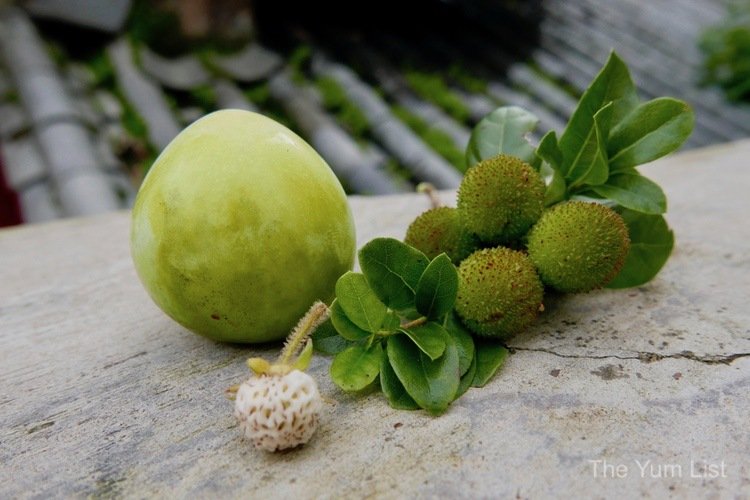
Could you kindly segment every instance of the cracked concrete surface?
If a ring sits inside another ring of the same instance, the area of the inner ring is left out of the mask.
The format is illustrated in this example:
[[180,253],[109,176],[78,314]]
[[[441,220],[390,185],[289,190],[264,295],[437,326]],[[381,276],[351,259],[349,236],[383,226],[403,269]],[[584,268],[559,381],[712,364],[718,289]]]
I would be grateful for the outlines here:
[[[4,353],[0,374],[0,497],[69,496],[191,497],[416,498],[747,498],[750,494],[750,395],[750,313],[745,303],[750,294],[748,200],[750,140],[680,155],[642,169],[664,187],[670,200],[669,219],[677,238],[674,256],[653,283],[634,289],[545,298],[545,312],[532,329],[508,342],[513,353],[499,374],[483,389],[471,389],[441,417],[390,409],[380,394],[353,396],[337,391],[327,375],[330,359],[316,355],[310,370],[327,399],[318,434],[303,449],[272,455],[254,451],[240,439],[223,389],[248,375],[243,360],[252,355],[272,356],[274,347],[237,347],[217,344],[192,334],[172,322],[153,305],[135,277],[127,248],[128,213],[120,213],[0,232],[0,259],[4,269],[0,292],[0,339]],[[376,236],[402,237],[409,222],[430,204],[424,196],[404,195],[385,198],[352,198],[360,245]]]

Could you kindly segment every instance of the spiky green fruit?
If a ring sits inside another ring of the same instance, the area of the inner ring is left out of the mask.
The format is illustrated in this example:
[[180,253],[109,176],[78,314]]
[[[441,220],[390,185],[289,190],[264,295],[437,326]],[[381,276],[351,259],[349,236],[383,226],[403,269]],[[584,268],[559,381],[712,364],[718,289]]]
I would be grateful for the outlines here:
[[603,286],[613,279],[621,269],[629,250],[630,242],[627,228],[621,216],[611,209],[601,204],[578,201],[570,201],[555,206],[544,213],[539,221],[529,233],[527,246],[529,255],[545,284],[561,292],[572,293],[586,292]]
[[465,230],[461,222],[457,209],[449,207],[437,207],[424,212],[411,223],[406,232],[405,243],[423,252],[428,258],[432,259],[445,252],[451,260],[456,265],[478,248],[479,242],[477,237]]
[[500,155],[481,162],[468,170],[459,188],[457,205],[464,225],[468,230],[476,234],[486,243],[496,245],[509,243],[522,237],[542,215],[544,204],[545,184],[539,173],[528,164],[515,157],[504,155]]
[[458,268],[459,284],[455,310],[467,327],[480,336],[499,338],[507,338],[522,331],[532,323],[541,308],[543,296],[543,286],[532,263],[523,252],[500,247],[477,251],[464,260]]

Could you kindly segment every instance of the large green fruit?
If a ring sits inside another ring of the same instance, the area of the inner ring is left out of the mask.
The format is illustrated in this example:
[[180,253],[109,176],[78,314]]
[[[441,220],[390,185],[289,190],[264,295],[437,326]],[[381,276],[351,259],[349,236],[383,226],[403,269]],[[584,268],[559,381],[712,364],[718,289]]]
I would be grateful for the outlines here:
[[316,299],[330,300],[339,276],[352,268],[356,246],[353,220],[344,191],[325,161],[301,138],[277,122],[258,114],[239,110],[223,110],[207,115],[184,130],[168,145],[152,166],[138,193],[132,215],[131,252],[139,276],[155,303],[178,323],[195,332],[215,340],[250,343],[282,339]]

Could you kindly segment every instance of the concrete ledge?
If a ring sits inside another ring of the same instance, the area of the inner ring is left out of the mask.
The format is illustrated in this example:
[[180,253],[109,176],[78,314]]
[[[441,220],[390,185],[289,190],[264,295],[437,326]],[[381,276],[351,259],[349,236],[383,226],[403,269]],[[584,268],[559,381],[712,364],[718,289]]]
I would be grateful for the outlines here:
[[[678,239],[675,254],[660,275],[645,287],[624,291],[603,291],[552,301],[535,328],[510,342],[515,353],[488,387],[471,390],[440,417],[390,409],[380,395],[349,397],[335,388],[327,375],[330,360],[316,355],[311,371],[328,399],[317,436],[301,450],[273,455],[256,452],[241,440],[222,390],[248,376],[243,360],[252,355],[271,356],[276,348],[223,346],[184,331],[154,306],[135,276],[128,250],[129,213],[123,212],[0,231],[0,260],[3,264],[3,285],[0,289],[0,341],[6,354],[0,366],[0,496],[246,497],[273,498],[363,497],[528,498],[742,497],[750,482],[750,434],[746,431],[750,405],[750,313],[745,302],[750,294],[747,248],[750,227],[747,223],[750,140],[679,155],[642,169],[666,188],[671,204],[669,219]],[[402,237],[410,220],[429,206],[421,195],[397,195],[384,198],[351,198],[361,244],[375,236]]]

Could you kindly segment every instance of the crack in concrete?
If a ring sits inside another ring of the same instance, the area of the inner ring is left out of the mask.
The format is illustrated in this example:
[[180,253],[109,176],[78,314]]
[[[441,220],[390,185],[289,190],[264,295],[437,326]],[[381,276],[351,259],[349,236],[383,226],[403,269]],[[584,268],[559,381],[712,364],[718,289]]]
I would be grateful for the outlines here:
[[666,359],[685,359],[706,364],[722,364],[729,365],[737,359],[745,357],[750,357],[750,352],[728,354],[726,355],[718,355],[710,354],[701,356],[687,350],[679,353],[671,354],[663,354],[648,352],[636,352],[634,356],[608,355],[593,355],[565,354],[556,352],[550,349],[542,348],[529,348],[506,345],[506,348],[513,353],[517,351],[540,352],[563,358],[582,359],[606,359],[629,360],[638,360],[642,362],[649,363],[659,361]]

